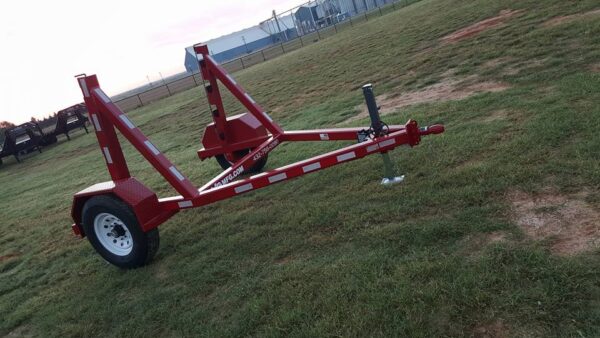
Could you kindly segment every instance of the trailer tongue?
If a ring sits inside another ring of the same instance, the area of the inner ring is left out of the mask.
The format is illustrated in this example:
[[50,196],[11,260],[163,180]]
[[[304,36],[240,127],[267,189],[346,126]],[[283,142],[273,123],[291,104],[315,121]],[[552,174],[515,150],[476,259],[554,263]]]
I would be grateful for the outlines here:
[[[306,174],[375,154],[382,154],[386,173],[382,184],[400,183],[404,177],[395,174],[388,152],[401,145],[418,146],[422,136],[444,132],[442,124],[421,128],[411,119],[404,125],[387,125],[381,121],[371,84],[362,88],[372,121],[369,128],[347,128],[289,131],[283,130],[255,100],[210,56],[206,45],[195,46],[213,120],[206,128],[202,141],[204,148],[197,152],[201,160],[214,156],[225,170],[200,188],[196,187],[134,124],[111,100],[102,90],[95,75],[77,77],[84,99],[112,180],[88,188],[74,195],[72,210],[73,232],[82,237],[87,236],[94,248],[110,263],[123,268],[136,268],[149,262],[158,248],[159,239],[157,227],[180,210],[202,206],[262,188]],[[357,139],[358,143],[318,156],[258,174],[266,163],[268,154],[284,141],[336,141]],[[120,132],[171,185],[181,195],[159,199],[155,193],[131,176],[115,130]],[[219,88],[219,80],[248,111],[248,113],[227,118]],[[243,174],[258,173],[250,177]]]

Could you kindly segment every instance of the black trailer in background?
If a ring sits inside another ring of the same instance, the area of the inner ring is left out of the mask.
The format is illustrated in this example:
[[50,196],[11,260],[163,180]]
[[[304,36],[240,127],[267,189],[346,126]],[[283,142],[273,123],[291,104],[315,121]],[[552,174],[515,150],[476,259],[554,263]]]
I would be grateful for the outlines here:
[[78,104],[63,110],[57,113],[56,127],[53,133],[56,137],[60,134],[64,134],[69,141],[70,139],[69,132],[79,128],[84,129],[86,133],[90,133],[89,132],[86,125],[89,119],[83,114],[87,114],[87,110],[84,104]]
[[21,162],[20,155],[32,152],[36,150],[41,153],[42,151],[41,147],[45,137],[40,127],[34,123],[28,122],[23,124],[6,130],[4,134],[4,142],[0,151],[0,165],[2,162],[2,158],[10,156],[14,156],[17,162]]
[[38,122],[28,122],[4,131],[4,139],[0,147],[0,164],[2,164],[2,158],[13,156],[17,162],[21,162],[20,156],[32,152],[36,150],[42,152],[41,146],[48,146],[57,142],[57,135],[64,134],[69,141],[71,140],[70,133],[77,129],[82,129],[89,133],[87,126],[88,119],[85,115],[87,110],[84,104],[78,104],[57,112],[56,118]]

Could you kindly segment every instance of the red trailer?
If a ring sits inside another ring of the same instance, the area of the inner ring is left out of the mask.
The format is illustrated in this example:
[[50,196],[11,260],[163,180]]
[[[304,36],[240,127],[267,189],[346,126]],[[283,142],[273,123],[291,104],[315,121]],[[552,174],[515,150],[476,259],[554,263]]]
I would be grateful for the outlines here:
[[[444,132],[442,124],[421,128],[411,119],[404,125],[388,126],[381,122],[371,84],[364,86],[363,90],[371,118],[371,127],[284,131],[269,115],[210,55],[206,45],[195,46],[213,120],[206,128],[202,141],[204,148],[197,152],[201,160],[214,156],[225,170],[200,188],[195,186],[135,125],[111,100],[102,90],[95,75],[77,77],[84,99],[112,180],[89,187],[74,196],[72,211],[74,233],[82,237],[86,236],[100,255],[109,262],[122,268],[135,268],[145,265],[151,260],[159,245],[158,226],[181,210],[202,206],[249,192],[313,172],[375,154],[382,154],[386,168],[386,176],[382,183],[387,184],[402,181],[394,174],[387,152],[403,144],[412,147],[418,145],[422,136]],[[285,141],[358,141],[358,143],[324,154],[262,173],[258,173],[266,163],[267,155],[276,147]],[[131,176],[116,133],[117,129],[171,185],[180,195],[161,199],[151,190]],[[249,112],[227,118],[220,92],[218,81],[235,96]]]

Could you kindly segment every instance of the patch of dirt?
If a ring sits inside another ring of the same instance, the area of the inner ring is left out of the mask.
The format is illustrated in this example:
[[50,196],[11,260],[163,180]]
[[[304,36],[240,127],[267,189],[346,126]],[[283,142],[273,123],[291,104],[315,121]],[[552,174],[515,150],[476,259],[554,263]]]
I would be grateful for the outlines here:
[[292,261],[294,258],[291,256],[287,256],[275,260],[275,264],[280,265],[285,265]]
[[499,15],[494,17],[483,20],[471,25],[458,30],[440,39],[442,43],[454,43],[462,40],[476,35],[486,30],[497,27],[503,24],[506,20],[515,15],[523,11],[521,10],[502,10]]
[[[407,106],[423,103],[453,100],[459,100],[467,98],[476,94],[487,92],[498,92],[506,90],[510,87],[508,84],[494,81],[487,81],[464,85],[462,84],[470,80],[475,79],[472,77],[461,81],[449,78],[420,90],[406,93],[399,96],[391,96],[387,94],[381,95],[377,97],[377,102],[380,107],[380,115],[384,116],[394,112],[398,109]],[[364,118],[369,116],[367,107],[364,104],[356,108],[361,112],[341,123],[350,122]]]
[[470,159],[459,164],[456,168],[456,169],[460,171],[465,170],[481,167],[484,163],[484,160],[483,160],[479,158],[473,158],[475,159]]
[[154,276],[158,279],[162,281],[166,280],[169,278],[170,274],[168,269],[166,265],[164,264],[160,264],[155,271]]
[[463,247],[460,251],[466,256],[475,256],[483,250],[488,246],[495,243],[505,242],[508,241],[509,234],[503,231],[496,231],[489,233],[481,233],[469,236],[465,238],[464,242]]
[[472,337],[479,338],[501,338],[509,336],[509,332],[508,328],[502,320],[498,320],[491,323],[486,324],[477,326],[473,329]]
[[537,195],[531,195],[520,191],[516,191],[509,194],[509,198],[513,206],[513,216],[515,221],[527,235],[536,240],[549,240],[552,253],[565,256],[577,254],[600,246],[600,212],[584,200],[589,192],[567,195],[549,192]]
[[511,113],[509,110],[503,109],[502,109],[494,111],[480,120],[485,123],[489,123],[503,120],[507,120],[510,117]]
[[34,335],[31,330],[30,327],[26,326],[20,326],[15,329],[7,334],[7,335],[3,337],[8,338],[13,338],[20,337],[18,338],[29,337],[33,337]]
[[508,76],[516,75],[522,72],[522,71],[531,70],[545,65],[547,59],[533,59],[525,61],[517,61],[510,57],[500,57],[495,59],[489,60],[481,65],[482,70],[487,70],[501,68],[500,73],[503,75],[510,75]]
[[2,262],[10,259],[19,257],[21,255],[17,254],[10,254],[6,255],[0,256],[0,262]]
[[600,73],[600,63],[596,63],[598,64],[594,64],[590,66],[590,70],[595,73]]
[[492,59],[485,62],[482,66],[485,68],[496,68],[496,67],[504,65],[513,61],[513,59],[509,57],[500,57],[498,58]]
[[335,227],[324,227],[315,232],[312,236],[309,237],[309,241],[314,244],[320,244],[329,243],[335,241],[336,235],[338,231],[339,230]]
[[544,27],[554,27],[566,23],[581,19],[588,18],[600,15],[600,9],[596,9],[591,11],[580,13],[564,16],[555,17],[546,21],[541,25]]

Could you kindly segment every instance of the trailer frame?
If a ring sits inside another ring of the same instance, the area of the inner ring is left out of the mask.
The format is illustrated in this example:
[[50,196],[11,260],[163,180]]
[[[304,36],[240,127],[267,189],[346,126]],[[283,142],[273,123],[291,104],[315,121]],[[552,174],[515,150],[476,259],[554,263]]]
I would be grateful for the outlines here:
[[[232,162],[230,167],[200,187],[195,186],[142,132],[115,104],[101,88],[96,75],[80,75],[77,79],[83,94],[85,103],[112,181],[96,184],[74,195],[72,208],[73,232],[82,237],[86,235],[82,225],[82,211],[87,201],[94,196],[111,195],[125,202],[134,212],[140,226],[145,233],[151,231],[181,210],[203,206],[340,164],[349,162],[377,153],[384,154],[402,145],[413,147],[419,144],[422,136],[444,132],[442,124],[421,128],[412,119],[403,125],[388,126],[381,122],[372,88],[369,84],[363,88],[372,123],[369,127],[285,131],[243,88],[232,76],[211,57],[207,45],[193,46],[198,56],[200,68],[213,119],[206,131],[219,144],[197,151],[200,159],[229,154],[245,149],[251,149],[248,153]],[[265,157],[283,142],[314,141],[358,141],[357,143],[327,153],[251,176],[245,176],[244,172]],[[117,135],[117,129],[154,168],[180,195],[162,199],[131,175]],[[247,109],[249,113],[227,118],[218,81]],[[253,127],[254,131],[240,137],[236,133],[234,120],[244,127]]]

